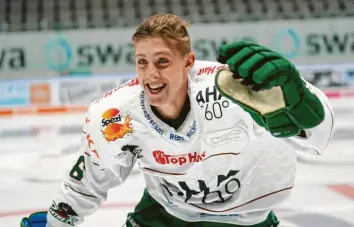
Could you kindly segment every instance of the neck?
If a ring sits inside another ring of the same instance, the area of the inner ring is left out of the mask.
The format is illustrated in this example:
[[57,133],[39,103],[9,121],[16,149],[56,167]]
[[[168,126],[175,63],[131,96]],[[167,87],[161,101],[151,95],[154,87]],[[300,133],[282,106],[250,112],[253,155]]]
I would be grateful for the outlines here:
[[187,99],[188,93],[187,94],[188,85],[184,86],[183,87],[177,96],[172,102],[161,106],[155,107],[156,109],[163,118],[168,119],[176,119],[179,115]]

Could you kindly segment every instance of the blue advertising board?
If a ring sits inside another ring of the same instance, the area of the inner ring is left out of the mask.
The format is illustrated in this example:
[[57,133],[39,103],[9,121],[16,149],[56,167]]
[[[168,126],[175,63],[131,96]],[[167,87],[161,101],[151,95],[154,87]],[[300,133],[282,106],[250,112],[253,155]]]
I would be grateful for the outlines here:
[[25,81],[7,81],[5,82],[1,82],[0,85],[0,107],[23,106],[29,104],[30,94],[29,87],[29,83]]

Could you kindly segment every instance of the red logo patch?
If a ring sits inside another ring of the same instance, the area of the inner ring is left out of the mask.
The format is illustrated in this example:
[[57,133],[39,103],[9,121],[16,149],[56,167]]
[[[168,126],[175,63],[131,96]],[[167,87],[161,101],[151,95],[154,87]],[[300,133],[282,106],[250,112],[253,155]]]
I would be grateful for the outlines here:
[[156,150],[154,151],[153,152],[153,156],[157,163],[164,165],[169,164],[179,165],[181,166],[187,163],[190,163],[201,162],[205,157],[206,156],[205,151],[201,154],[197,154],[197,152],[190,153],[178,155],[169,155],[160,150]]

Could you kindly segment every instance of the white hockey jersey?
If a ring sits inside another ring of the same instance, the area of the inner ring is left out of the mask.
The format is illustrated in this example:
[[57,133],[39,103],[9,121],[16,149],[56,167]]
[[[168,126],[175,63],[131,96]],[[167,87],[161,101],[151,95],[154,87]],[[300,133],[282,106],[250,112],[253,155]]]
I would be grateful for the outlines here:
[[[162,204],[169,213],[183,220],[190,221],[213,221],[246,225],[251,225],[264,221],[272,207],[287,198],[294,185],[296,166],[296,150],[320,155],[329,143],[333,126],[333,113],[326,97],[321,91],[310,85],[310,89],[322,100],[325,110],[325,120],[318,126],[305,132],[309,138],[276,138],[255,123],[248,113],[238,106],[219,94],[214,84],[215,75],[218,69],[226,66],[216,62],[197,61],[189,73],[189,94],[191,105],[191,110],[182,126],[176,131],[154,115],[136,78],[129,81],[99,98],[91,104],[83,131],[82,143],[79,160],[63,181],[63,185],[58,197],[54,201],[48,212],[48,226],[72,226],[83,222],[85,216],[94,212],[106,198],[108,189],[122,184],[129,174],[133,165],[137,164],[144,174],[147,188],[152,197]],[[66,216],[60,212],[66,210]]]

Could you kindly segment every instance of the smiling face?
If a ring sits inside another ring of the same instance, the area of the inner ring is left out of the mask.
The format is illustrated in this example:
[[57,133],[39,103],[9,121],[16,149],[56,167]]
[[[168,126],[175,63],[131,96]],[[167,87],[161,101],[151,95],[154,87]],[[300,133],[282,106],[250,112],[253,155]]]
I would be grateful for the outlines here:
[[136,65],[140,84],[146,93],[149,103],[154,106],[161,106],[172,103],[180,97],[184,99],[188,88],[188,72],[194,62],[195,56],[191,53],[183,55],[177,48],[177,45],[174,45],[174,41],[160,36],[153,36],[137,40],[135,43],[134,41]]

